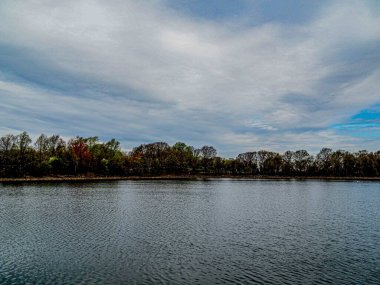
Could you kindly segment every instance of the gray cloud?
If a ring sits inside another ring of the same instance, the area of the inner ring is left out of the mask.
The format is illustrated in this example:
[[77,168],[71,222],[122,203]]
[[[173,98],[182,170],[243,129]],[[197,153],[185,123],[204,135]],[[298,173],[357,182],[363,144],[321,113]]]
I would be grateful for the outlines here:
[[[320,11],[313,21],[301,25],[273,23],[250,26],[234,23],[193,20],[169,9],[160,1],[80,1],[1,1],[0,10],[0,84],[2,131],[25,130],[35,133],[59,132],[66,136],[77,135],[100,135],[106,139],[112,136],[122,139],[125,149],[135,144],[158,140],[173,142],[180,140],[199,146],[206,143],[216,145],[224,155],[236,155],[239,150],[267,148],[281,151],[298,147],[316,149],[322,146],[351,149],[362,147],[360,138],[339,134],[330,126],[344,121],[359,111],[380,101],[378,94],[380,73],[378,50],[380,39],[380,11],[369,2],[334,2]],[[374,146],[365,139],[369,148]]]

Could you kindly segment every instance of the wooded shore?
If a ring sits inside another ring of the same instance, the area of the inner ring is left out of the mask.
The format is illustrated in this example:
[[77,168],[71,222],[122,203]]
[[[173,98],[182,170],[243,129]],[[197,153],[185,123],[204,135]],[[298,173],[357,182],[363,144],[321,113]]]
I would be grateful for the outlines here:
[[78,182],[95,182],[110,181],[133,180],[185,180],[189,181],[204,180],[223,179],[246,180],[325,180],[334,181],[332,180],[341,181],[380,181],[380,177],[343,177],[321,176],[268,176],[264,175],[246,176],[220,175],[211,176],[209,175],[161,175],[159,176],[92,176],[88,177],[84,176],[57,176],[35,177],[7,178],[0,178],[0,183],[39,182]]
[[66,142],[58,135],[47,136],[43,134],[33,143],[31,138],[25,131],[18,135],[10,134],[0,137],[0,175],[1,181],[31,181],[56,180],[60,181],[91,180],[150,179],[198,179],[221,178],[280,179],[322,179],[377,180],[380,176],[380,151],[373,151],[361,150],[353,153],[342,150],[333,151],[329,148],[322,148],[318,154],[312,155],[303,149],[294,151],[289,150],[282,153],[265,150],[256,150],[240,153],[234,158],[226,158],[217,155],[217,151],[213,146],[205,145],[199,149],[182,142],[178,142],[173,145],[163,142],[157,142],[140,145],[129,151],[123,151],[120,147],[120,143],[115,139],[105,142],[99,141],[98,137],[79,137],[73,138]]

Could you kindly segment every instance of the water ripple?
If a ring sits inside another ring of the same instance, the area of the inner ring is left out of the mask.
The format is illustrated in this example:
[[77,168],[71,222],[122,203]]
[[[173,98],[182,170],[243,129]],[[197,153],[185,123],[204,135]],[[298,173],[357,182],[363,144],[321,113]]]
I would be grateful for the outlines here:
[[0,186],[0,284],[252,284],[380,284],[380,183],[321,182],[315,181],[250,181],[215,180],[194,182],[174,181],[132,181],[91,184],[41,184],[9,186]]

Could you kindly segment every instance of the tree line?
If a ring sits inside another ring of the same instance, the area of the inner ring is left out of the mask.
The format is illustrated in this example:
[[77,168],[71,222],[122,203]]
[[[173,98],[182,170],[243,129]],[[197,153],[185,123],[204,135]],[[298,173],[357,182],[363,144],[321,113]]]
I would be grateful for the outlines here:
[[200,148],[195,148],[182,142],[178,142],[171,146],[165,142],[158,142],[139,145],[129,152],[123,152],[118,141],[114,139],[106,142],[99,141],[98,137],[77,137],[66,141],[58,135],[47,136],[42,133],[34,143],[28,133],[24,132],[17,135],[8,134],[0,138],[0,177],[13,177],[61,175],[138,176],[161,175],[167,174],[180,175],[225,175],[248,176],[260,175],[279,176],[323,176],[346,177],[373,177],[380,176],[380,151],[370,152],[363,150],[353,153],[347,151],[324,148],[315,156],[309,154],[306,150],[288,151],[282,154],[270,151],[263,150],[241,153],[235,158],[228,159],[217,156],[217,150],[212,146],[204,146]]

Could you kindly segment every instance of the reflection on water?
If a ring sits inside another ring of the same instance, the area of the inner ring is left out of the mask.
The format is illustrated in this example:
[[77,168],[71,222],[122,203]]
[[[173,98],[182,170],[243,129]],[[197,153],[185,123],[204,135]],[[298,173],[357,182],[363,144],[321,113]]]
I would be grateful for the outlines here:
[[147,284],[158,283],[181,284],[213,284],[217,283],[236,284],[380,284],[380,182],[268,181],[212,180],[208,181],[130,181],[99,183],[38,184],[0,185],[0,284]]

